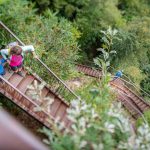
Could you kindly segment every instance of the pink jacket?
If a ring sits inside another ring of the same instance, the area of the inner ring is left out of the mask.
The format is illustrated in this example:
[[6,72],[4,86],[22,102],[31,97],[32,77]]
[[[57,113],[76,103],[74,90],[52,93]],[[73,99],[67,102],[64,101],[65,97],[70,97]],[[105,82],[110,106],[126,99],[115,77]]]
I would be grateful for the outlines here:
[[21,65],[23,61],[23,59],[22,55],[11,55],[10,60],[10,66],[14,67],[17,66]]

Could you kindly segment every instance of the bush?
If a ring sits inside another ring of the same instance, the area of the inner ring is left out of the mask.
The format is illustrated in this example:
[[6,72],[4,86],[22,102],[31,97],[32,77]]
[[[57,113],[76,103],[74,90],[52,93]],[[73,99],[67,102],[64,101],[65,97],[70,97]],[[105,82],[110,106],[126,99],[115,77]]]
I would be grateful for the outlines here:
[[[144,112],[144,117],[146,120],[149,126],[150,126],[150,111],[148,110]],[[141,117],[137,120],[136,125],[139,126],[143,124],[143,118]]]
[[145,16],[149,14],[149,6],[148,2],[149,4],[148,0],[130,0],[132,1],[128,0],[119,0],[118,8],[121,10],[122,10],[123,16],[129,21],[130,21],[135,18],[139,16],[141,17]]
[[[150,95],[150,75],[149,77],[141,81],[140,85],[142,89]],[[144,92],[143,95],[145,94]],[[141,90],[141,92],[142,92],[142,91]]]
[[[73,62],[74,62],[79,58],[78,54],[79,48],[77,41],[80,35],[79,31],[69,22],[63,18],[58,19],[54,13],[53,13],[49,10],[45,12],[44,16],[40,16],[36,15],[36,9],[33,9],[34,5],[30,3],[25,0],[22,1],[18,0],[13,0],[15,1],[8,0],[8,2],[3,3],[5,4],[0,5],[0,10],[1,20],[11,29],[15,32],[17,36],[21,39],[27,44],[33,44],[36,49],[36,51],[38,54],[47,65],[55,72],[60,76],[66,78],[70,75],[74,66]],[[10,36],[7,36],[7,39],[3,38],[1,42],[5,41],[5,43],[10,41],[11,40]],[[5,37],[4,33],[3,37]],[[39,66],[37,69],[39,70]]]
[[119,63],[121,59],[122,60],[124,57],[128,57],[129,54],[134,53],[137,48],[139,44],[137,40],[136,41],[136,36],[132,33],[125,30],[119,30],[117,34],[117,38],[114,38],[113,42],[112,49],[116,51],[116,53],[117,53],[115,58],[114,59],[113,64]]
[[99,48],[102,43],[100,41],[101,35],[100,30],[103,29],[107,29],[109,25],[110,26],[117,27],[121,27],[125,25],[125,22],[123,18],[122,17],[120,12],[116,6],[117,5],[117,1],[115,0],[111,1],[107,0],[89,0],[88,4],[82,8],[82,10],[78,13],[76,21],[76,23],[82,33],[80,40],[81,47],[89,56],[94,57],[96,56],[96,49]]

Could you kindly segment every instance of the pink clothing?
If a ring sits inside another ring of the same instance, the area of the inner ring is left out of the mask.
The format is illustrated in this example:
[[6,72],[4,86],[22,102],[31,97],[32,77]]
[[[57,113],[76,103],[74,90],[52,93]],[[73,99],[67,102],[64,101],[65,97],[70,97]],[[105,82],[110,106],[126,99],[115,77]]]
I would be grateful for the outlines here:
[[23,61],[23,59],[22,55],[12,55],[10,58],[10,66],[14,67],[17,66],[21,65]]

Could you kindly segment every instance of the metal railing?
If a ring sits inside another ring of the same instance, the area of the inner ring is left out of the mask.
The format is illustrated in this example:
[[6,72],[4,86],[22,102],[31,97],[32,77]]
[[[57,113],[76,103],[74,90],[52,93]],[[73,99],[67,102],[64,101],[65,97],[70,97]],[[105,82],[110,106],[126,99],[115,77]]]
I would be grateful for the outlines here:
[[5,111],[1,109],[0,112],[0,136],[0,149],[3,150],[8,150],[13,149],[18,150],[22,149],[20,150],[49,150],[51,149],[45,146],[47,145],[45,145],[31,133],[20,124],[11,116]]
[[[42,75],[42,79],[47,81],[50,86],[48,87],[52,88],[50,89],[61,97],[68,102],[69,101],[72,99],[80,99],[66,84],[58,77],[57,76],[41,59],[37,58],[37,60],[34,64],[40,69],[36,70],[34,66],[34,71],[36,71],[36,73],[41,77]],[[25,46],[25,44],[10,30],[5,24],[0,21],[0,25],[8,32],[18,41],[20,45]],[[30,65],[31,70],[32,69],[32,65]],[[43,72],[40,70],[44,69],[44,71]],[[32,61],[31,63],[33,63]],[[46,76],[43,76],[44,75]]]
[[[142,112],[135,106],[129,101],[127,100],[123,97],[122,98],[125,102],[126,100],[126,104],[127,102],[132,108],[133,109],[139,113],[137,114],[140,114],[145,124],[146,123],[147,125],[147,121]],[[125,96],[129,97],[130,96],[126,94],[120,91],[118,91],[122,93],[121,94],[125,95]],[[130,109],[129,111],[131,111]]]
[[[127,87],[131,89],[129,90],[133,90],[132,91],[134,90],[134,94],[135,93],[139,94],[140,96],[144,97],[145,101],[149,102],[150,104],[150,94],[141,88],[140,86],[136,85],[137,84],[133,82],[127,75],[123,73],[123,75],[120,79],[124,82]],[[114,68],[114,67],[110,66],[111,69],[115,72],[119,71]]]

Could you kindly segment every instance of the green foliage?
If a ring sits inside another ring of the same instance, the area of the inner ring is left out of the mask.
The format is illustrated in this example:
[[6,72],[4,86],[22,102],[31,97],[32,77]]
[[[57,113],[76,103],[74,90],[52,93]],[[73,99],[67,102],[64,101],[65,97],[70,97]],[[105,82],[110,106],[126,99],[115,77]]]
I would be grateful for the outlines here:
[[95,111],[95,110],[91,105],[87,105],[82,99],[82,102],[77,101],[73,101],[72,104],[73,108],[68,110],[69,117],[73,124],[72,126],[73,134],[69,135],[67,130],[63,126],[64,131],[63,135],[56,136],[49,131],[44,129],[43,132],[48,136],[48,140],[43,140],[51,147],[56,150],[63,150],[67,149],[78,150],[82,149],[87,150],[102,150],[109,149],[107,150],[116,149],[120,150],[123,149],[128,149],[132,150],[137,149],[141,149],[144,147],[148,148],[149,146],[150,139],[149,138],[150,133],[150,129],[148,125],[147,124],[143,124],[138,128],[136,136],[133,130],[130,126],[129,120],[124,113],[121,108],[121,105],[112,105],[109,109],[105,114],[105,117],[101,118],[103,117],[98,113],[99,111]]
[[141,17],[145,16],[149,14],[149,4],[148,6],[149,1],[147,0],[119,0],[119,6],[118,4],[119,10],[120,8],[123,12],[124,17],[128,20],[130,20],[134,19],[134,18],[139,16]]
[[44,8],[46,8],[51,4],[50,0],[34,0],[38,6],[41,10],[41,11],[46,9]]
[[3,106],[4,109],[5,107],[9,109],[14,109],[15,108],[13,104],[11,103],[13,102],[8,101],[8,99],[1,94],[0,95],[1,104],[0,102],[1,107],[0,105],[1,108]]
[[[146,64],[142,66],[142,71],[146,74],[146,78],[142,80],[140,84],[141,88],[149,94],[150,94],[150,53],[148,50],[147,55],[148,59],[149,59]],[[143,91],[141,91],[143,95],[144,96],[148,96],[146,95],[145,94]],[[150,96],[148,99],[150,100]]]
[[133,82],[138,84],[139,85],[141,81],[142,80],[143,80],[145,76],[143,75],[145,74],[142,74],[141,70],[137,67],[130,65],[132,66],[129,66],[125,69],[126,75],[127,73],[130,78],[132,82],[133,80]]
[[[28,44],[32,43],[36,49],[36,51],[41,58],[52,70],[65,79],[74,74],[74,67],[73,63],[79,59],[79,51],[78,38],[82,49],[81,53],[84,58],[88,56],[92,58],[101,53],[101,57],[94,59],[95,64],[103,70],[103,77],[100,83],[98,79],[85,88],[81,93],[85,100],[81,101],[76,101],[73,106],[74,109],[70,110],[69,111],[70,118],[74,124],[72,128],[75,134],[71,135],[65,130],[65,135],[55,134],[46,130],[42,131],[48,134],[49,139],[45,142],[51,145],[53,149],[59,150],[96,149],[143,149],[143,147],[149,146],[149,134],[150,132],[148,127],[143,125],[137,131],[137,135],[133,138],[127,118],[122,115],[121,110],[121,106],[112,106],[112,101],[117,98],[111,93],[108,82],[110,81],[110,76],[107,72],[107,67],[110,66],[110,61],[116,68],[120,68],[124,69],[128,76],[137,83],[141,83],[141,87],[148,92],[150,91],[149,82],[150,84],[149,75],[150,71],[149,62],[150,57],[148,52],[150,48],[150,35],[149,0],[143,0],[81,0],[34,0],[39,9],[40,10],[35,9],[35,5],[25,0],[4,1],[0,0],[0,19],[21,38],[24,42]],[[26,64],[37,71],[42,72],[42,76],[51,82],[50,76],[40,67],[37,62],[28,57],[27,56]],[[0,35],[0,45],[5,45],[13,40],[5,31],[1,30]],[[149,123],[149,112],[145,112],[145,116]],[[116,30],[111,29],[107,30],[110,25],[118,30],[116,35]],[[62,17],[62,16],[72,21],[72,23]],[[100,47],[101,47],[100,52],[95,50]],[[40,15],[36,12],[42,12]],[[62,124],[61,129],[64,128]]]
[[54,1],[50,0],[33,0],[35,3],[36,1],[36,3],[38,7],[40,12],[42,12],[47,9],[49,8],[55,12],[58,12],[58,14],[71,20],[74,20],[76,17],[76,15],[82,8],[83,7],[90,1],[88,0],[82,0],[84,1],[78,0],[52,0]]
[[111,62],[113,58],[116,54],[116,52],[113,48],[112,50],[113,40],[116,39],[120,40],[116,35],[118,31],[115,29],[114,30],[110,27],[105,31],[101,31],[103,34],[101,41],[103,42],[102,47],[103,48],[100,48],[96,49],[102,53],[102,55],[99,55],[99,58],[94,59],[94,62],[98,64],[98,60],[101,64],[102,63],[100,58],[103,57],[102,59],[103,59],[106,65],[106,67],[109,67]]
[[105,0],[107,1],[101,0],[90,0],[88,4],[84,7],[82,9],[80,13],[79,12],[76,21],[76,23],[79,27],[82,33],[82,35],[80,39],[80,42],[83,50],[85,50],[88,54],[89,56],[92,55],[92,57],[96,55],[91,53],[95,53],[94,50],[99,47],[100,41],[98,41],[101,36],[100,31],[101,29],[105,28],[105,29],[109,27],[107,26],[116,26],[114,27],[124,26],[124,21],[119,11],[116,6],[117,5],[117,1],[113,0],[114,1]]
[[[140,85],[142,89],[150,95],[150,76],[147,77],[147,78],[141,81]],[[146,96],[144,92],[141,91],[143,94],[144,95]],[[149,97],[149,99],[150,99],[150,98]]]
[[[148,110],[144,112],[144,116],[149,126],[150,126],[150,111]],[[136,126],[141,126],[143,123],[143,119],[141,118],[139,118],[136,123]]]
[[[50,11],[49,10],[45,12],[44,16],[37,16],[36,13],[36,9],[33,9],[34,5],[30,3],[29,3],[25,0],[21,1],[19,0],[15,0],[13,1],[9,1],[5,3],[0,6],[0,10],[1,20],[13,30],[16,34],[21,39],[27,44],[33,44],[38,54],[47,65],[55,72],[60,76],[64,78],[67,78],[72,71],[73,66],[74,68],[73,62],[77,60],[79,58],[78,55],[79,45],[78,47],[77,39],[79,38],[80,34],[79,32],[73,25],[63,18],[58,19],[55,14]],[[35,69],[39,70],[39,66]],[[28,61],[33,61],[29,59]],[[33,65],[34,68],[34,62],[32,65]]]
[[93,51],[95,54],[95,49],[97,48],[99,43],[98,40],[100,37],[100,29],[105,28],[107,28],[109,25],[117,27],[121,27],[125,25],[125,21],[122,17],[120,10],[117,8],[118,2],[117,0],[66,0],[52,0],[54,1],[46,0],[41,1],[37,0],[34,0],[38,6],[41,12],[42,10],[43,12],[43,8],[51,8],[55,13],[56,11],[58,16],[62,16],[68,18],[68,19],[73,21],[82,33],[81,35],[80,42],[82,48],[88,55],[89,56],[93,57],[94,56]]
[[105,31],[102,30],[101,33],[103,33],[102,40],[104,44],[102,45],[105,50],[106,48],[106,51],[110,53],[110,52],[112,49],[113,41],[114,39],[118,39],[116,36],[116,35],[118,31],[115,29],[113,29],[110,27]]
[[[145,67],[148,66],[149,62],[149,57],[148,53],[150,46],[150,38],[149,34],[150,35],[149,31],[150,21],[149,17],[141,17],[143,18],[138,18],[134,19],[130,22],[128,22],[128,25],[125,31],[120,34],[123,40],[121,41],[115,41],[113,45],[117,52],[118,56],[119,57],[116,57],[113,63],[116,67],[120,69],[120,68],[125,70],[125,73],[129,75],[133,80],[139,86],[141,81],[146,79],[143,79],[148,75],[143,73],[144,72],[149,68]],[[123,33],[125,34],[122,35],[122,33]],[[142,70],[144,69],[145,71]]]
[[115,57],[116,56],[113,60],[113,65],[115,66],[119,66],[116,64],[121,62],[120,61],[124,58],[128,57],[129,54],[134,53],[137,48],[138,48],[139,44],[137,40],[136,41],[136,36],[132,33],[124,30],[123,32],[123,30],[119,30],[117,34],[117,38],[114,38],[113,41],[112,50],[113,48],[116,52],[116,53]]
[[143,72],[148,75],[150,74],[150,64],[146,64],[148,65],[144,65],[142,68]]
[[0,5],[6,2],[8,0],[0,0]]

